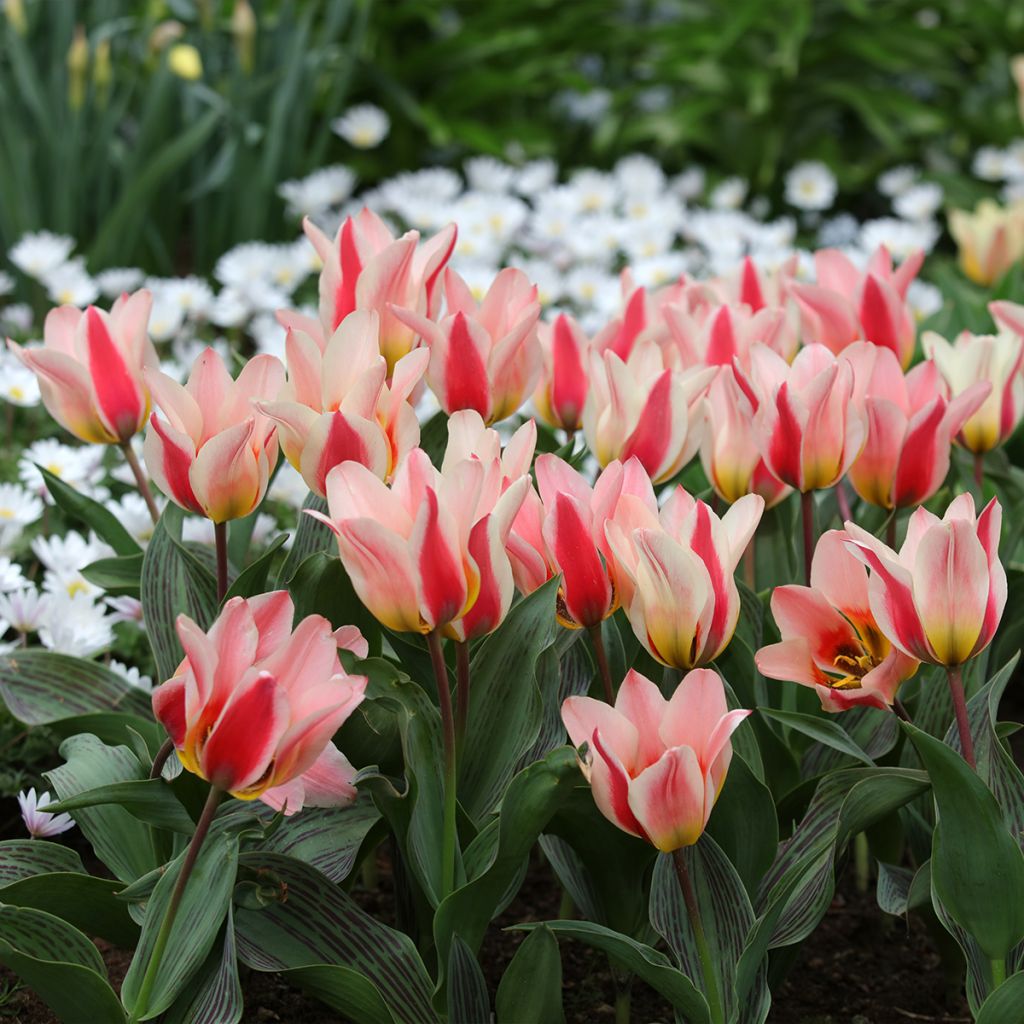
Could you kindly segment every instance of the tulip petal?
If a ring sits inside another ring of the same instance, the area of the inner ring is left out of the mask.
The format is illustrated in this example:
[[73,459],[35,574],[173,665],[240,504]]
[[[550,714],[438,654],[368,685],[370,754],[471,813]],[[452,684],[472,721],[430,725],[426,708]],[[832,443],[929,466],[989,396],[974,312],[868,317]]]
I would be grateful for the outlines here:
[[254,418],[226,428],[212,437],[199,449],[189,473],[191,487],[206,516],[216,523],[243,517],[253,511],[265,492],[269,474],[265,464],[261,467],[259,459],[253,450]]
[[663,754],[665,746],[659,734],[659,726],[665,715],[667,703],[657,687],[653,682],[634,670],[630,670],[617,691],[614,709],[634,724],[638,735],[638,747],[635,762],[630,765],[630,773],[635,775],[655,762]]
[[704,776],[693,750],[688,747],[676,747],[666,751],[660,759],[631,781],[628,791],[629,808],[653,845],[663,852],[669,853],[697,842],[706,824],[706,790]]
[[155,412],[150,419],[150,428],[146,434],[143,447],[144,458],[149,476],[161,491],[183,508],[203,515],[202,507],[193,489],[190,476],[196,453],[192,441],[184,434],[162,423]]
[[647,840],[647,835],[631,809],[629,798],[631,783],[629,775],[613,751],[604,743],[600,730],[595,728],[589,742],[592,753],[590,758],[589,775],[593,797],[598,808],[605,817],[622,830]]
[[300,776],[282,785],[273,787],[261,794],[260,799],[275,810],[283,810],[287,817],[307,807],[346,806],[354,802],[358,794],[353,782],[356,771],[349,761],[333,744],[329,743],[311,767]]
[[167,731],[173,743],[179,748],[184,744],[187,728],[185,692],[186,688],[184,676],[177,676],[154,688],[152,696],[152,706],[154,715]]
[[111,334],[109,316],[90,305],[80,323],[79,331],[83,329],[87,362],[99,412],[115,437],[123,442],[131,438],[139,429],[147,410],[147,399],[141,383],[141,365],[130,367]]
[[590,744],[596,730],[600,732],[604,748],[628,771],[632,770],[637,761],[639,742],[639,735],[636,725],[623,714],[603,701],[585,696],[571,696],[564,701],[561,708],[561,718],[574,748],[579,748],[585,743]]
[[388,444],[382,430],[376,422],[338,411],[317,418],[310,428],[300,462],[300,471],[311,489],[322,495],[326,495],[326,477],[336,465],[349,461],[361,464],[382,480],[387,473],[389,460]]
[[568,618],[578,625],[589,627],[601,622],[614,608],[614,594],[604,565],[592,538],[589,524],[578,502],[566,493],[561,492],[556,495],[553,508],[549,510],[543,526],[543,536],[553,559],[562,574],[561,598]]

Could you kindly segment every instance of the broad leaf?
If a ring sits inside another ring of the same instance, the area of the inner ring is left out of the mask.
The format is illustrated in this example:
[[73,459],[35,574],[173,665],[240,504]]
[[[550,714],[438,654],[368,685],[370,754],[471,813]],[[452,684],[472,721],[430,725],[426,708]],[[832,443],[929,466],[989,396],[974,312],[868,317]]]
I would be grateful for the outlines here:
[[529,933],[516,952],[501,978],[496,995],[496,1008],[497,1024],[519,1024],[522,1020],[539,1024],[564,1024],[565,1018],[562,1003],[562,969],[558,943],[551,930],[542,925]]
[[821,743],[837,751],[853,758],[868,766],[874,765],[872,759],[859,747],[848,733],[836,722],[832,719],[814,715],[768,708],[758,708],[761,714]]
[[490,1003],[485,979],[475,955],[456,933],[452,939],[449,954],[447,980],[448,1024],[476,1024],[491,1020]]
[[139,544],[111,511],[102,504],[80,493],[44,467],[36,465],[45,483],[56,504],[71,517],[91,529],[119,555],[126,556],[138,555],[142,550]]
[[113,804],[123,808],[140,820],[157,827],[188,835],[194,831],[194,823],[182,805],[175,796],[173,790],[160,779],[150,779],[146,778],[100,786],[52,804],[50,809],[55,813],[77,811],[84,808]]
[[235,579],[225,595],[225,601],[236,596],[247,598],[262,594],[268,590],[267,583],[270,570],[277,556],[279,550],[287,538],[287,534],[281,534],[275,538],[261,555],[244,569]]
[[244,1011],[242,991],[239,979],[232,908],[229,904],[221,943],[212,949],[203,970],[198,973],[163,1017],[161,1024],[238,1024]]
[[307,509],[327,514],[328,510],[327,502],[311,491],[307,496],[298,517],[297,527],[290,550],[278,573],[277,588],[290,587],[291,582],[300,565],[311,555],[318,552],[336,552],[336,543],[334,535],[330,529],[320,521],[307,514]]

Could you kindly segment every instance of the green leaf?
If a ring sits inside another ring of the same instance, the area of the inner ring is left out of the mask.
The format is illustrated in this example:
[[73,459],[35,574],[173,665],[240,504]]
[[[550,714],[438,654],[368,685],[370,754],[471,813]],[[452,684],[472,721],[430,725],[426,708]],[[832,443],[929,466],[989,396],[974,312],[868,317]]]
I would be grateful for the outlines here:
[[876,897],[879,908],[889,915],[902,916],[908,912],[910,892],[915,873],[912,869],[879,861],[876,891]]
[[543,651],[552,645],[556,633],[555,603],[558,581],[553,579],[514,606],[500,627],[477,647],[471,662],[471,695],[467,730],[459,766],[459,799],[464,809],[477,821],[496,807],[515,772],[520,758],[535,742],[540,728],[543,704],[537,681],[537,663]]
[[554,920],[535,925],[529,924],[514,926],[526,930],[545,927],[556,934],[576,939],[605,952],[617,966],[636,975],[667,999],[689,1024],[710,1024],[710,1013],[705,999],[689,979],[671,964],[665,955],[648,945],[589,921],[570,921]]
[[496,1014],[498,1024],[517,1024],[526,1020],[540,1024],[564,1024],[565,1018],[562,1003],[562,969],[558,943],[552,931],[542,925],[529,933],[518,949],[502,976],[496,995]]
[[56,843],[35,839],[14,839],[0,842],[0,887],[32,876],[54,872],[84,872],[84,867],[78,854],[69,848]]
[[759,713],[788,727],[853,758],[868,766],[874,765],[872,759],[858,746],[844,729],[833,720],[814,715],[763,707],[758,709]]
[[160,1024],[238,1024],[244,1011],[242,991],[239,979],[232,908],[230,904],[223,931],[223,942],[212,948],[202,971],[198,972],[164,1016]]
[[288,587],[300,565],[311,555],[320,552],[336,552],[336,540],[331,530],[319,520],[307,514],[307,509],[327,514],[328,508],[326,501],[311,491],[307,496],[299,516],[296,530],[292,545],[278,574],[277,581],[278,588]]
[[142,569],[144,556],[141,552],[136,554],[100,559],[84,567],[80,570],[85,579],[104,590],[109,595],[126,595],[138,598],[140,594]]
[[934,891],[955,921],[976,940],[988,959],[1003,959],[1024,936],[1024,855],[1007,830],[996,798],[961,756],[942,743],[910,725],[904,725],[931,778],[939,818],[933,839],[932,876]]
[[157,827],[188,835],[193,833],[195,824],[174,794],[173,790],[160,779],[146,778],[101,786],[62,800],[47,808],[55,813],[70,812],[84,808],[110,804],[118,805],[140,820]]
[[163,680],[171,678],[184,655],[175,627],[177,614],[185,613],[203,629],[208,629],[217,613],[216,581],[205,565],[181,543],[182,511],[172,504],[167,504],[144,555],[141,598],[147,631],[157,665],[158,679]]
[[141,555],[142,548],[113,513],[102,504],[80,493],[42,466],[37,466],[55,503],[71,517],[94,531],[99,538],[109,544],[119,556]]
[[39,649],[19,648],[0,657],[0,694],[9,711],[19,721],[30,726],[45,725],[91,713],[117,711],[151,718],[148,697],[122,677],[99,663]]
[[[142,1020],[151,1019],[171,1006],[206,958],[227,915],[235,883],[238,854],[238,837],[217,829],[216,820],[200,851],[182,897],[156,976]],[[121,998],[127,1009],[134,1007],[162,925],[187,852],[186,849],[171,863],[157,884],[148,902],[142,936],[122,986]]]
[[448,1006],[448,1024],[477,1024],[491,1019],[490,1003],[485,979],[475,956],[462,939],[456,934],[452,939],[449,954],[447,980]]
[[224,598],[225,602],[233,597],[239,596],[245,598],[252,597],[266,592],[268,579],[270,570],[279,550],[287,538],[287,534],[281,534],[273,540],[262,554],[239,574],[228,590]]
[[87,937],[71,925],[57,917],[39,910],[0,905],[0,961],[22,979],[53,1011],[59,1020],[68,1024],[85,1021],[95,1024],[123,1024],[125,1017],[117,998],[106,977],[105,967],[97,949]]
[[411,938],[371,918],[343,891],[310,866],[280,854],[246,853],[241,859],[243,865],[278,881],[282,897],[259,910],[235,908],[236,935],[240,960],[255,970],[281,972],[286,980],[298,984],[355,1021],[370,1024],[430,1024],[438,1019],[431,1005],[432,983]]
[[1003,1024],[1018,1019],[1024,1002],[1024,972],[1012,975],[987,997],[975,1019],[975,1024]]

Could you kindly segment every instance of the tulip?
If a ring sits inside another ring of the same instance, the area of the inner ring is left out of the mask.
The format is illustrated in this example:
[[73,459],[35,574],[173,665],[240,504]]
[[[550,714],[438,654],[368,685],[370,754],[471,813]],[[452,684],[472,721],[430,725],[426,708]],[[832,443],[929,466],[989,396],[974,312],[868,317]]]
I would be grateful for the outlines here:
[[530,393],[540,373],[541,356],[536,329],[540,309],[536,289],[519,269],[505,268],[497,276],[479,306],[466,284],[453,270],[446,271],[444,282],[449,314],[438,324],[414,310],[392,307],[394,316],[425,339],[430,350],[426,381],[444,410],[449,413],[472,408],[489,424],[514,415]]
[[562,429],[571,434],[580,428],[588,389],[587,368],[587,355],[589,343],[575,319],[568,314],[561,313],[552,324],[539,323],[538,335],[542,356],[542,374],[532,397],[540,418],[553,427]]
[[429,353],[417,349],[397,361],[389,388],[386,383],[387,364],[379,348],[379,317],[376,311],[354,311],[343,320],[321,351],[314,336],[298,328],[289,328],[286,337],[288,380],[274,401],[257,403],[257,409],[276,424],[283,453],[313,491],[324,498],[328,471],[343,461],[358,461],[383,480],[389,479],[401,458],[419,443],[419,422],[407,400],[423,374]]
[[1024,256],[1024,202],[1018,202],[1003,208],[990,199],[980,201],[973,213],[957,209],[949,211],[949,230],[958,246],[960,266],[966,276],[979,285],[987,286],[995,283],[1016,263]]
[[621,519],[606,523],[606,533],[620,570],[622,601],[636,636],[654,658],[665,665],[685,670],[710,662],[724,650],[735,631],[740,609],[740,600],[733,573],[763,514],[764,501],[758,494],[740,497],[720,520],[706,503],[695,499],[679,486],[657,516],[634,507],[633,522],[626,527]]
[[453,223],[419,246],[419,232],[411,231],[396,239],[378,216],[365,208],[356,215],[345,219],[332,242],[307,218],[302,225],[324,264],[319,283],[321,334],[325,341],[353,310],[374,310],[380,315],[380,349],[386,360],[390,374],[400,358],[416,347],[416,333],[393,314],[392,306],[409,309],[428,317],[436,316],[440,303],[440,276],[454,249],[457,229]]
[[[1024,379],[1020,373],[1024,356],[1024,339],[1018,334],[1004,332],[997,335],[975,335],[964,330],[952,345],[935,332],[924,332],[922,343],[926,356],[934,360],[952,395],[957,396],[966,392],[980,381],[987,381],[991,387],[988,397],[961,427],[957,438],[964,447],[976,455],[983,455],[1004,443],[1018,426],[1024,413]],[[994,307],[1005,317],[1009,304],[993,303]]]
[[185,614],[177,618],[177,632],[186,654],[174,676],[153,691],[153,713],[167,730],[185,768],[239,799],[260,799],[290,815],[305,806],[340,806],[354,800],[353,768],[331,741],[332,736],[363,699],[367,678],[347,675],[337,655],[342,645],[363,657],[368,645],[353,627],[337,631],[320,615],[307,616],[293,629],[294,604],[286,591],[277,591],[250,599],[232,598],[206,633]]
[[841,530],[831,530],[821,535],[813,556],[810,587],[790,585],[775,588],[770,606],[783,641],[761,648],[754,657],[759,672],[770,678],[792,681],[815,688],[824,710],[837,713],[858,706],[892,708],[900,684],[916,672],[919,662],[893,646],[880,630],[871,611],[867,569],[845,548],[849,537]]
[[166,419],[153,412],[143,448],[148,471],[162,491],[180,507],[204,516],[219,524],[248,515],[262,502],[278,452],[274,423],[252,405],[253,400],[274,398],[284,383],[285,369],[275,356],[256,355],[233,381],[220,356],[209,347],[196,360],[184,387],[159,371],[146,371],[145,377],[156,405]]
[[655,342],[648,340],[636,344],[626,362],[612,351],[590,353],[590,387],[583,413],[583,429],[589,448],[602,466],[636,457],[655,484],[673,477],[688,463],[699,447],[700,431],[690,427],[697,422],[698,403],[717,372],[715,368],[696,367],[683,373],[665,366],[661,350]]
[[905,378],[893,352],[876,346],[853,345],[843,353],[854,365],[857,382],[855,399],[865,411],[866,443],[847,473],[851,484],[863,500],[888,510],[919,505],[935,494],[948,473],[952,440],[986,399],[992,387],[986,382],[977,381],[950,401],[944,396],[945,387],[935,361],[920,362]]
[[731,366],[736,358],[744,366],[749,366],[750,345],[759,342],[785,356],[783,329],[786,315],[782,309],[765,308],[753,314],[746,307],[715,304],[702,307],[698,312],[689,312],[681,306],[668,306],[665,311],[666,319],[673,342],[677,346],[684,368],[698,365]]
[[732,366],[722,368],[710,387],[702,405],[705,427],[703,431],[700,453],[705,473],[719,497],[731,504],[746,494],[758,494],[764,499],[766,508],[773,507],[791,493],[791,488],[779,480],[768,470],[751,427],[756,409],[749,394],[740,387]]
[[645,288],[636,286],[628,271],[623,271],[621,278],[623,297],[623,314],[614,318],[593,338],[591,348],[598,353],[612,352],[624,361],[628,361],[635,347],[642,342],[652,341],[660,344],[666,328],[660,311],[665,303],[675,297],[676,288],[670,287],[665,294],[658,296],[651,295]]
[[886,247],[879,247],[870,260],[866,271],[860,271],[841,251],[828,249],[815,253],[817,284],[794,283],[789,287],[802,308],[805,337],[823,345],[836,354],[857,340],[865,340],[893,351],[904,368],[908,365],[913,355],[915,340],[915,323],[912,311],[906,302],[906,294],[923,261],[923,251],[916,251],[894,270]]
[[705,828],[726,777],[732,754],[730,736],[750,712],[746,710],[728,711],[723,683],[715,671],[699,669],[687,673],[667,702],[653,682],[632,670],[620,686],[614,707],[588,697],[570,696],[562,705],[562,719],[574,747],[588,746],[580,762],[600,812],[617,827],[667,853],[696,843]]
[[149,414],[150,400],[143,372],[146,367],[157,368],[158,358],[146,332],[153,296],[145,289],[119,298],[108,313],[90,305],[84,312],[70,305],[51,310],[44,321],[44,345],[25,348],[9,340],[9,348],[37,377],[43,402],[54,419],[79,439],[88,443],[124,445],[143,427]]
[[953,500],[941,520],[921,506],[911,515],[904,544],[898,553],[855,524],[847,523],[848,547],[857,558],[870,568],[869,607],[883,635],[899,650],[916,660],[946,666],[964,757],[974,765],[973,744],[969,728],[960,666],[986,648],[998,627],[1007,598],[1007,579],[998,554],[1002,507],[994,497],[976,518],[973,496],[964,493]]

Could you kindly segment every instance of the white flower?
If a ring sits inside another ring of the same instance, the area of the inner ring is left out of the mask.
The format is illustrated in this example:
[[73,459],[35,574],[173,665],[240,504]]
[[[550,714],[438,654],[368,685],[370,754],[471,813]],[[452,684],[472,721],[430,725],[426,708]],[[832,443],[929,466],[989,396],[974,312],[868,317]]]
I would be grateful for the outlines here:
[[668,184],[672,191],[680,198],[685,201],[695,200],[701,196],[704,190],[706,178],[705,170],[698,165],[693,165],[674,177]]
[[390,117],[380,108],[371,104],[361,104],[350,108],[340,117],[331,122],[332,130],[351,145],[359,149],[375,149],[388,135],[390,128]]
[[884,172],[877,178],[877,186],[880,193],[891,198],[897,197],[915,185],[919,176],[919,170],[911,165],[900,165]]
[[355,172],[345,165],[334,165],[316,171],[302,179],[295,179],[283,182],[277,188],[278,195],[285,200],[290,214],[297,217],[317,215],[344,202],[351,194],[356,182]]
[[738,177],[728,177],[717,184],[710,194],[709,200],[711,207],[717,210],[735,210],[741,207],[747,196],[748,186],[744,180]]
[[36,375],[14,358],[0,358],[0,398],[13,405],[21,407],[34,407],[40,403],[40,392]]
[[983,146],[976,151],[972,163],[972,171],[975,176],[985,181],[1001,181],[1007,176],[1007,161],[1005,151],[993,146]]
[[111,659],[106,666],[125,680],[133,687],[147,693],[151,693],[153,688],[153,681],[151,677],[141,674],[138,666],[129,666],[115,659]]
[[46,569],[43,586],[44,591],[61,596],[89,595],[90,599],[101,594],[101,590],[82,576],[80,570],[96,560],[114,556],[114,550],[90,533],[88,539],[73,529],[63,536],[37,537],[32,541],[32,551]]
[[920,322],[937,313],[943,307],[943,297],[939,288],[929,283],[916,278],[908,287],[906,300],[916,320]]
[[51,599],[50,595],[43,593],[30,584],[24,588],[0,595],[0,618],[9,624],[9,627],[21,634],[35,633],[45,620]]
[[906,190],[896,197],[893,202],[893,208],[900,217],[912,221],[927,221],[938,211],[942,204],[944,192],[941,186],[935,183],[924,182],[915,185]]
[[111,597],[105,597],[106,606],[111,610],[109,618],[111,623],[133,623],[141,627],[144,625],[143,611],[141,601],[128,595],[122,595]]
[[557,164],[551,159],[540,159],[526,163],[518,172],[514,185],[515,191],[527,198],[531,197],[551,187],[556,182],[558,169]]
[[111,620],[107,617],[104,605],[94,602],[88,594],[78,593],[73,596],[65,594],[55,594],[39,631],[40,642],[48,649],[77,657],[90,658],[111,645],[114,639]]
[[161,301],[178,306],[185,316],[194,319],[205,319],[213,302],[213,292],[207,281],[196,276],[163,279],[149,278],[146,283],[154,295],[154,303],[158,296]]
[[620,183],[610,174],[592,169],[584,169],[574,173],[569,182],[568,189],[575,195],[578,212],[591,214],[607,212],[611,212],[620,197]]
[[582,307],[595,307],[602,310],[614,310],[618,304],[620,293],[618,280],[601,267],[579,265],[569,272],[565,279],[565,294]]
[[43,498],[47,504],[52,504],[52,499],[36,466],[41,466],[74,488],[92,497],[105,496],[107,491],[97,483],[103,454],[102,446],[87,446],[71,447],[49,437],[34,442],[22,451],[18,464],[19,477],[28,489]]
[[0,592],[10,592],[18,590],[28,583],[19,564],[11,561],[8,556],[0,556]]
[[170,340],[177,337],[184,323],[186,311],[170,294],[160,290],[154,294],[148,327],[149,336],[157,342]]
[[662,195],[665,190],[665,174],[658,162],[645,154],[632,154],[622,158],[615,164],[614,174],[619,183],[624,194],[628,197],[654,199]]
[[1003,202],[1009,204],[1016,203],[1024,198],[1024,179],[1007,182],[1000,191],[1000,197]]
[[283,360],[285,356],[286,331],[272,314],[264,312],[254,317],[249,325],[249,332],[253,337],[257,351],[261,354],[269,354],[274,355]]
[[100,291],[96,281],[87,273],[82,258],[77,258],[40,275],[40,279],[46,287],[48,296],[53,302],[62,305],[86,306],[99,299]]
[[15,284],[13,277],[5,272],[0,271],[0,296],[9,294],[14,290]]
[[23,334],[29,332],[34,323],[34,314],[31,306],[26,303],[15,303],[3,307],[0,311],[0,326],[7,331]]
[[798,209],[809,211],[819,211],[829,209],[834,202],[837,190],[837,182],[830,169],[821,161],[807,161],[796,164],[785,177],[785,199],[788,204]]
[[205,518],[197,516],[188,516],[182,522],[182,537],[185,542],[202,544],[212,546],[215,542],[214,530],[212,522]]
[[24,824],[31,837],[35,838],[56,836],[74,827],[75,823],[68,813],[52,814],[46,812],[45,808],[54,802],[49,792],[43,791],[37,796],[34,786],[27,793],[20,791],[17,798]]
[[824,221],[818,229],[818,245],[823,248],[838,248],[853,244],[857,239],[860,229],[860,225],[856,218],[848,213],[841,213]]
[[516,169],[508,164],[489,156],[477,156],[466,161],[464,167],[467,180],[471,188],[488,193],[507,193],[511,188],[516,175]]
[[686,269],[686,256],[682,253],[677,251],[638,260],[631,265],[634,280],[637,285],[649,288],[657,288],[678,280]]
[[[145,546],[152,537],[155,527],[145,501],[137,492],[133,491],[125,494],[117,500],[109,502],[107,506],[121,524],[141,546]],[[159,507],[162,503],[159,496],[155,496]]]
[[940,229],[935,222],[925,221],[914,223],[892,218],[882,218],[866,222],[861,226],[860,247],[867,253],[872,253],[881,245],[886,245],[895,261],[901,261],[917,249],[922,249],[927,253],[934,247],[941,233]]
[[145,276],[141,269],[125,267],[126,268],[112,268],[102,271],[96,275],[95,279],[102,293],[109,298],[118,298],[122,293],[134,291],[141,285]]
[[1024,139],[1018,139],[1011,143],[1005,151],[1005,158],[1006,162],[1005,175],[1009,181],[1019,181],[1024,178]]
[[66,263],[76,243],[71,237],[59,235],[46,231],[25,234],[8,252],[8,256],[12,263],[27,275],[37,279]]
[[279,527],[276,519],[270,514],[259,512],[256,517],[251,538],[252,543],[258,547],[282,532]]
[[43,510],[43,502],[23,487],[13,483],[0,483],[0,550],[7,550],[18,540],[25,526],[39,519]]

